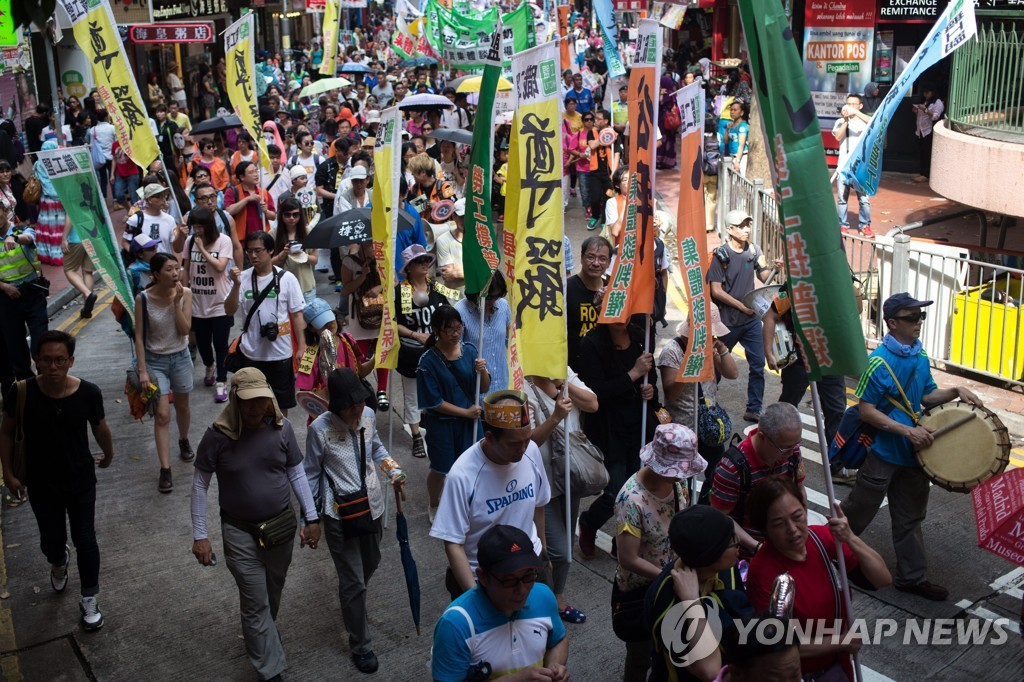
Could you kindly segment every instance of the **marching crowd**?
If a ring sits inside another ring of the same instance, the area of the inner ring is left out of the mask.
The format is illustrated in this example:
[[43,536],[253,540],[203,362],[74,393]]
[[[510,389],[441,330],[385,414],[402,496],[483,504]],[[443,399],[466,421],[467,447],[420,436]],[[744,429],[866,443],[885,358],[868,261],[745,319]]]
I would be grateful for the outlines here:
[[[927,302],[898,293],[883,305],[889,332],[857,388],[862,413],[881,433],[845,500],[822,526],[808,526],[799,412],[808,383],[798,344],[775,343],[793,323],[784,286],[775,289],[760,313],[748,296],[775,274],[750,237],[750,215],[728,212],[728,242],[714,252],[709,273],[716,381],[688,385],[675,381],[691,332],[685,320],[656,356],[644,345],[651,320],[600,324],[597,311],[624,222],[628,130],[624,89],[605,111],[603,53],[580,16],[578,66],[563,73],[564,196],[567,206],[578,194],[591,233],[576,253],[566,249],[567,379],[529,376],[525,392],[510,390],[506,354],[512,317],[505,280],[497,273],[485,292],[466,292],[462,263],[468,147],[438,132],[473,129],[473,103],[436,66],[407,68],[351,45],[344,61],[366,67],[353,84],[302,99],[324,55],[315,44],[286,78],[278,54],[260,53],[259,113],[272,171],[262,172],[256,141],[237,127],[195,132],[223,106],[223,63],[202,72],[190,99],[175,64],[167,76],[167,97],[156,75],[149,79],[149,105],[162,159],[141,170],[120,149],[99,98],[68,99],[63,113],[68,143],[89,145],[105,200],[109,189],[136,310],[118,320],[130,339],[140,393],[152,415],[160,493],[172,493],[171,412],[181,461],[192,462],[193,555],[205,566],[217,562],[208,530],[208,490],[216,476],[224,558],[237,584],[246,651],[261,680],[279,679],[288,664],[275,621],[298,530],[300,545],[316,549],[324,539],[338,574],[340,606],[353,664],[362,673],[376,672],[367,587],[380,562],[385,483],[403,498],[406,486],[424,489],[432,535],[443,544],[451,603],[434,627],[433,680],[566,680],[571,668],[568,630],[588,617],[571,604],[569,542],[576,537],[585,560],[596,555],[598,531],[613,520],[612,628],[624,644],[625,680],[853,679],[850,657],[860,642],[762,649],[730,642],[729,624],[766,618],[775,576],[788,571],[798,584],[793,620],[843,619],[839,580],[830,569],[839,539],[853,582],[870,590],[895,580],[879,554],[858,538],[888,493],[897,555],[896,587],[930,599],[945,599],[945,589],[926,581],[921,531],[929,487],[908,453],[930,437],[911,414],[953,396],[981,404],[968,390],[938,390],[918,340]],[[108,467],[115,453],[99,387],[74,375],[76,339],[45,327],[47,284],[37,264],[61,265],[85,300],[80,315],[90,317],[96,302],[92,266],[41,165],[13,180],[25,152],[57,147],[54,114],[42,104],[24,124],[27,150],[9,121],[0,125],[0,314],[5,319],[0,374],[5,399],[0,448],[6,487],[18,497],[27,491],[55,591],[66,589],[71,555],[64,523],[68,517],[80,584],[83,628],[101,628],[95,467]],[[392,263],[400,283],[384,292],[371,242],[321,251],[302,245],[319,221],[370,205],[375,134],[382,110],[418,93],[442,94],[452,107],[405,112],[399,186],[404,210]],[[712,87],[709,142],[745,173],[750,75],[740,68]],[[706,659],[682,663],[662,634],[662,621],[677,603],[698,599],[706,611],[715,600],[726,638]],[[677,164],[671,96],[677,87],[710,76],[708,61],[695,52],[666,60],[658,166]],[[428,459],[426,481],[412,481],[378,436],[377,414],[394,409],[412,432],[410,457]],[[733,346],[743,344],[749,370],[743,419],[758,426],[732,441],[732,419],[718,399],[718,381],[738,379]],[[388,296],[394,301],[400,345],[396,378],[374,364],[375,345]],[[496,130],[493,213],[503,215],[509,125]],[[827,427],[832,438],[846,405],[842,378],[820,384]],[[194,448],[188,436],[195,403],[219,403],[220,412]],[[764,363],[783,370],[780,402],[764,404]],[[386,41],[393,20],[377,16],[364,41]],[[656,274],[663,292],[671,258],[662,243]],[[104,454],[94,461],[87,442],[90,429]],[[335,291],[334,304],[316,293],[326,279]],[[579,66],[586,65],[598,91],[584,86]],[[901,395],[909,410],[892,410],[887,399]],[[563,473],[566,456],[578,462],[568,482]],[[295,433],[306,431],[304,453]]]

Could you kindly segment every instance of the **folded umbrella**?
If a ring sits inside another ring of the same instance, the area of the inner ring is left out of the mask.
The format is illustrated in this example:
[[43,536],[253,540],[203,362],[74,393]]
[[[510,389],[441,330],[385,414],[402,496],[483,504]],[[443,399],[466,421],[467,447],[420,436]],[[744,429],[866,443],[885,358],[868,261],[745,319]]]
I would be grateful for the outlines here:
[[396,537],[399,545],[401,560],[403,567],[413,621],[418,635],[420,634],[420,607],[421,595],[418,574],[418,569],[410,547],[407,522],[402,509],[402,495],[396,488],[395,492],[397,508],[396,525]]

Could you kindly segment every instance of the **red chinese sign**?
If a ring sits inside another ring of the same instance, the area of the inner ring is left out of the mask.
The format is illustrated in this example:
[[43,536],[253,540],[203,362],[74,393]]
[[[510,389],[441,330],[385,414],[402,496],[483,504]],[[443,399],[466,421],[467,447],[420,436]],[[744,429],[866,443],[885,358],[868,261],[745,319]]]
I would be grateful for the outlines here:
[[138,44],[186,43],[212,43],[214,39],[213,23],[161,23],[159,24],[136,24],[131,26],[129,33],[131,42]]

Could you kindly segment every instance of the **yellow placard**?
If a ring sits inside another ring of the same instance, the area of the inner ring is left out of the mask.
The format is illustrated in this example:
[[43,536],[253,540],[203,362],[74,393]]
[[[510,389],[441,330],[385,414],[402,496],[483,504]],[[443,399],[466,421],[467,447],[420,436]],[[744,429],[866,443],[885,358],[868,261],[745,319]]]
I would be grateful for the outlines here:
[[398,217],[398,211],[400,207],[398,174],[401,166],[401,113],[397,107],[391,107],[382,111],[374,148],[374,162],[375,172],[371,200],[372,205],[371,216],[375,259],[385,295],[382,320],[375,353],[376,367],[394,369],[398,362],[398,326],[393,293],[396,285],[394,256]]
[[150,126],[145,105],[125,56],[126,52],[115,27],[109,4],[98,0],[60,0],[72,21],[72,28],[76,41],[91,63],[97,89],[108,112],[120,146],[135,163],[146,169],[159,157],[158,143]]
[[259,151],[262,167],[269,172],[271,164],[262,132],[254,86],[256,77],[254,44],[255,28],[253,14],[248,13],[228,27],[224,34],[224,39],[226,62],[226,84],[229,101],[244,127],[251,135]]
[[336,77],[338,49],[340,3],[336,0],[326,0],[325,5],[322,33],[324,38],[323,47],[323,56],[319,73],[329,77]]

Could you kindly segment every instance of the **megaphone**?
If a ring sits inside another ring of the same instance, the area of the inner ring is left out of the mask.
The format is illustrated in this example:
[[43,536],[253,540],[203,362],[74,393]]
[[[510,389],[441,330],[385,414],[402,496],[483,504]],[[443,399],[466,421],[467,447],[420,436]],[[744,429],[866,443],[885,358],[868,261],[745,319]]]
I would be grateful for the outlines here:
[[754,310],[758,318],[763,318],[771,306],[774,299],[785,285],[779,284],[767,285],[753,290],[743,297],[742,302],[745,306]]

